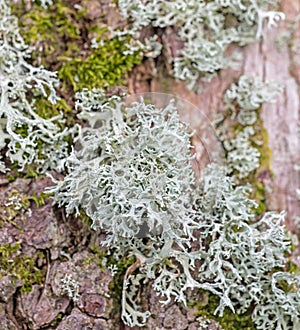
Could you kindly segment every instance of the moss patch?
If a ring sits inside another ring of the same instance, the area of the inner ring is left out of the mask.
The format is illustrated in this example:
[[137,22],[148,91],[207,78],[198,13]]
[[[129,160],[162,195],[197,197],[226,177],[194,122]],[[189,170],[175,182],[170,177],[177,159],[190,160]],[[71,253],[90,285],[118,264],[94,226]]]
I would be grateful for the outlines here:
[[255,211],[258,215],[268,210],[266,204],[267,200],[266,196],[267,190],[267,184],[264,180],[271,180],[273,175],[271,168],[272,152],[268,145],[269,138],[268,133],[266,129],[263,124],[260,114],[261,114],[261,108],[258,112],[258,118],[254,125],[255,135],[251,138],[252,146],[256,148],[260,154],[260,165],[258,169],[254,173],[249,176],[248,181],[252,184],[253,190],[251,196],[258,203],[258,207]]
[[42,98],[40,98],[36,100],[35,105],[35,112],[41,117],[45,119],[49,119],[62,114],[65,114],[69,122],[65,123],[57,122],[57,125],[64,129],[66,123],[69,127],[69,125],[74,124],[74,120],[72,118],[72,112],[71,108],[64,99],[62,99],[58,100],[55,104],[52,104],[48,99]]
[[[27,43],[33,46],[36,50],[33,55],[35,64],[41,64],[51,70],[57,71],[62,84],[62,94],[69,102],[67,95],[72,97],[75,91],[82,89],[84,87],[91,88],[95,87],[102,88],[114,86],[125,83],[126,73],[132,69],[134,65],[140,63],[142,59],[138,52],[133,54],[123,55],[124,51],[127,50],[126,45],[130,40],[129,38],[121,41],[116,38],[110,39],[104,16],[91,19],[88,15],[86,8],[79,6],[75,6],[74,3],[66,0],[57,0],[50,6],[45,9],[35,3],[31,4],[31,9],[26,9],[24,4],[14,6],[14,11],[20,19],[22,33]],[[100,45],[99,48],[91,48],[93,39]],[[85,1],[85,6],[88,6],[89,2]]]
[[92,54],[85,59],[79,57],[77,58],[71,58],[63,64],[59,72],[59,77],[61,80],[63,89],[67,89],[69,83],[75,92],[85,87],[91,88],[102,88],[126,83],[125,82],[124,78],[127,72],[131,70],[133,66],[140,63],[141,58],[138,54],[128,55],[124,55],[123,53],[126,49],[125,43],[120,41],[116,38],[106,40],[99,49],[94,50]]
[[36,267],[34,259],[26,255],[21,253],[21,249],[20,242],[14,244],[0,244],[0,279],[4,276],[11,275],[12,277],[13,284],[17,284],[17,280],[21,281],[21,292],[23,293],[30,292],[33,284],[42,284],[44,281],[44,272]]
[[232,312],[229,308],[225,308],[223,316],[221,317],[214,315],[214,311],[215,311],[219,304],[219,298],[209,293],[207,293],[209,296],[208,301],[205,302],[205,304],[197,302],[190,302],[188,306],[197,307],[198,311],[195,316],[205,316],[209,319],[215,320],[221,325],[222,329],[227,330],[236,330],[240,329],[247,330],[256,330],[251,318],[251,311],[249,310],[248,312],[241,315]]
[[0,208],[0,227],[5,225],[9,223],[18,229],[22,231],[21,223],[24,223],[26,218],[25,215],[31,212],[30,208],[33,202],[37,208],[41,207],[45,204],[46,194],[43,193],[39,195],[35,193],[31,196],[26,194],[22,194],[16,190],[12,190],[12,191],[5,204],[2,204]]
[[75,48],[78,49],[76,42],[80,40],[81,36],[81,27],[80,23],[84,16],[84,11],[80,9],[76,9],[71,5],[69,1],[63,0],[58,0],[53,2],[53,5],[47,7],[46,9],[42,7],[37,3],[32,3],[28,6],[21,2],[13,6],[13,11],[19,18],[22,35],[26,43],[33,46],[37,50],[33,55],[34,60],[47,67],[57,64],[57,55],[70,51]]

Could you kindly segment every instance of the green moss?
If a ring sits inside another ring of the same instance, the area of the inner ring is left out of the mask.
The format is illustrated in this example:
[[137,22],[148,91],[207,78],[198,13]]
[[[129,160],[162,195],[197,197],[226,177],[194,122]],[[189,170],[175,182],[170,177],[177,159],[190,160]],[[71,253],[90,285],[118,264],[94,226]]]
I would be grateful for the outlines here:
[[30,202],[21,196],[17,190],[13,190],[10,195],[8,199],[4,205],[1,205],[0,212],[0,227],[2,227],[8,224],[8,223],[12,225],[19,230],[22,231],[22,225],[25,221],[25,212],[27,212],[29,208],[30,204]]
[[13,244],[0,244],[0,279],[4,276],[11,275],[13,284],[17,284],[18,280],[21,281],[21,292],[23,293],[30,292],[33,284],[43,284],[45,275],[44,272],[36,267],[34,259],[26,255],[21,253],[21,247],[20,242]]
[[15,13],[20,19],[21,31],[26,43],[31,45],[37,48],[39,52],[32,55],[45,66],[58,60],[50,56],[67,51],[69,47],[73,49],[76,41],[81,39],[81,27],[80,23],[84,15],[84,10],[78,10],[68,4],[68,1],[64,0],[58,0],[53,2],[53,5],[47,7],[47,9],[42,7],[37,3],[32,3],[30,8],[26,7],[22,2],[13,7]]
[[51,327],[55,327],[55,329],[58,327],[64,316],[64,315],[62,312],[58,314],[57,315],[53,321],[51,321],[50,325]]
[[84,261],[84,264],[87,265],[92,264],[90,263],[95,262],[98,266],[99,268],[103,270],[104,268],[103,264],[103,260],[105,259],[107,251],[104,249],[100,249],[100,247],[94,244],[90,244],[89,247],[89,249],[92,254],[92,256]]
[[35,165],[31,165],[27,164],[25,167],[24,171],[22,172],[19,171],[19,166],[17,162],[14,162],[14,163],[10,165],[10,172],[7,173],[6,176],[9,182],[14,182],[16,179],[21,178],[28,178],[35,179],[44,177],[44,175],[40,174],[37,169]]
[[197,307],[198,310],[195,315],[200,316],[205,316],[209,319],[215,320],[221,325],[222,329],[227,330],[237,330],[241,329],[246,330],[254,330],[256,329],[251,319],[251,310],[241,315],[232,312],[229,308],[225,308],[223,316],[221,317],[214,315],[214,311],[215,311],[219,304],[219,299],[218,297],[206,292],[209,295],[208,301],[205,301],[205,303],[194,302],[190,302],[188,306]]
[[[266,129],[263,124],[260,114],[261,110],[258,113],[258,119],[255,124],[254,128],[256,133],[253,139],[253,146],[257,148],[260,154],[260,166],[256,171],[251,181],[253,188],[253,192],[252,197],[256,200],[258,204],[258,208],[256,210],[257,215],[267,211],[266,199],[267,187],[263,177],[267,176],[271,179],[273,175],[271,169],[272,151],[268,144],[269,140],[268,133]],[[259,140],[259,143],[255,142]]]
[[[107,86],[114,86],[123,83],[127,72],[131,70],[134,65],[140,63],[142,57],[137,53],[130,55],[123,55],[123,51],[127,50],[126,45],[130,39],[121,41],[116,38],[112,39],[108,38],[108,29],[105,25],[105,17],[91,19],[87,14],[86,9],[79,6],[75,8],[69,1],[63,0],[58,0],[46,10],[37,4],[32,4],[31,10],[26,10],[24,4],[15,7],[15,12],[21,21],[22,33],[26,41],[38,50],[33,54],[36,61],[51,70],[57,70],[62,83],[63,89],[62,94],[70,95],[84,87],[92,88],[94,87],[103,88]],[[101,46],[99,49],[91,49],[91,39],[97,40]],[[87,7],[89,2],[84,3]]]
[[26,195],[26,197],[29,201],[34,203],[37,209],[45,205],[46,201],[48,197],[48,195],[46,193],[42,192],[41,194],[37,195],[36,192],[33,192],[33,195]]
[[289,260],[285,265],[286,271],[293,274],[300,274],[300,269],[293,261]]
[[128,268],[129,267],[134,264],[135,260],[136,259],[132,256],[133,257],[124,256],[122,259],[118,260],[113,260],[111,257],[107,266],[112,265],[116,265],[117,269],[112,281],[109,286],[110,292],[112,292],[113,304],[113,309],[112,314],[115,315],[120,315],[121,311],[121,307],[122,303],[121,303],[123,288],[124,277],[126,272]]
[[69,122],[65,123],[58,122],[57,125],[58,125],[63,129],[67,124],[68,126],[73,124],[73,119],[71,122],[70,116],[72,119],[72,112],[71,108],[64,99],[62,99],[58,100],[55,104],[52,104],[49,100],[42,97],[35,100],[35,112],[41,117],[45,119],[50,119],[55,116],[59,116],[60,114],[64,114],[66,118],[69,118]]
[[[74,2],[63,0],[56,0],[46,9],[41,7],[38,2],[31,3],[29,7],[24,0],[13,5],[13,13],[19,17],[21,32],[27,44],[31,45],[35,50],[32,54],[32,61],[34,65],[42,65],[49,70],[57,71],[62,86],[57,89],[57,93],[64,101],[59,101],[55,106],[43,98],[36,99],[36,111],[42,118],[49,118],[62,112],[64,116],[66,126],[73,126],[75,121],[74,114],[71,110],[74,106],[74,93],[84,87],[91,88],[95,87],[104,89],[118,85],[125,84],[126,75],[136,64],[140,63],[142,58],[139,53],[123,55],[126,49],[126,44],[130,42],[130,38],[121,41],[116,38],[111,39],[109,29],[106,25],[106,17],[99,15],[92,17],[88,12],[89,0],[85,1],[83,6],[74,6]],[[92,40],[96,40],[99,45],[98,49],[92,48]]]
[[59,77],[63,83],[63,89],[67,88],[70,83],[74,91],[78,91],[85,87],[92,88],[101,88],[111,86],[115,86],[124,83],[124,78],[127,72],[131,70],[135,64],[140,63],[141,58],[138,54],[128,55],[122,55],[126,48],[124,41],[120,41],[116,38],[112,39],[107,39],[99,49],[94,50],[92,54],[85,59],[79,58],[71,58],[65,62],[59,71]]
[[134,264],[135,260],[133,256],[131,257],[125,256],[125,257],[119,260],[109,260],[108,265],[108,266],[112,265],[116,265],[117,269],[112,282],[111,287],[118,300],[120,296],[121,297],[123,286],[123,282],[125,274],[128,268],[129,267]]
[[32,196],[31,195],[23,194],[16,190],[12,190],[8,199],[0,208],[0,227],[4,226],[8,223],[12,224],[15,227],[22,232],[22,226],[25,222],[26,216],[25,218],[26,213],[30,212],[30,208],[33,202],[37,208],[41,207],[45,204],[46,194],[44,193],[38,195],[34,192]]
[[[253,139],[254,143],[253,141],[254,146],[258,149],[261,155],[260,160],[261,167],[265,169],[271,169],[272,151],[268,146],[269,138],[268,133],[265,127],[264,126],[263,121],[261,117],[261,108],[258,113],[258,118],[254,126],[254,128],[256,133]],[[255,143],[255,141],[259,141],[259,143]]]
[[266,211],[267,210],[266,203],[266,188],[264,184],[259,180],[256,178],[255,178],[252,180],[251,181],[253,189],[252,196],[251,196],[258,204],[257,208],[255,209],[255,213],[259,215]]

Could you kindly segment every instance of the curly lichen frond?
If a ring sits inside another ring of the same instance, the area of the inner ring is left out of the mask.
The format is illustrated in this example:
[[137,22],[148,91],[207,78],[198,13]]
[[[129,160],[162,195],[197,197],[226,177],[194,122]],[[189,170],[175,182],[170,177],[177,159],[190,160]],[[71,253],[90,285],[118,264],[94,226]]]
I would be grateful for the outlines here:
[[260,111],[262,107],[265,103],[274,103],[279,95],[282,91],[282,86],[274,82],[263,82],[259,77],[243,75],[239,79],[237,83],[233,83],[229,89],[225,92],[224,99],[224,123],[218,127],[219,138],[222,140],[227,156],[227,163],[228,167],[240,180],[246,178],[252,173],[260,167],[261,159],[261,145],[266,141],[262,141],[258,136],[262,134],[263,129],[262,124],[258,124]]
[[[122,239],[118,242],[119,246],[117,253],[121,254],[129,250],[139,259],[139,273],[131,275],[123,289],[125,321],[129,321],[130,326],[138,324],[133,322],[138,319],[139,325],[146,312],[133,312],[133,306],[137,307],[135,299],[139,286],[146,281],[152,280],[152,287],[162,298],[161,302],[167,304],[173,299],[178,302],[186,303],[190,289],[200,289],[209,291],[219,298],[219,304],[214,313],[222,316],[227,306],[234,312],[245,313],[251,307],[255,306],[256,312],[252,316],[253,322],[261,329],[273,329],[282,325],[282,329],[291,329],[299,315],[300,302],[299,291],[299,275],[284,273],[284,266],[288,259],[286,255],[290,247],[290,243],[286,236],[285,229],[283,223],[285,214],[272,212],[267,213],[254,223],[255,215],[252,210],[256,203],[247,198],[249,187],[235,186],[232,179],[226,176],[224,170],[216,167],[209,167],[203,174],[202,184],[195,206],[197,210],[198,224],[196,231],[198,239],[192,243],[192,247],[178,244],[180,237],[175,241],[162,241],[153,236],[147,243],[143,243],[139,238]],[[292,284],[292,292],[284,287],[276,293],[281,295],[279,299],[275,299],[270,308],[266,297],[274,295],[274,289],[271,284],[275,277]],[[130,317],[130,311],[135,315]]]
[[[114,249],[116,256],[125,255],[135,256],[136,262],[128,268],[124,280],[122,298],[122,320],[131,326],[145,324],[149,311],[141,311],[138,305],[139,286],[151,281],[152,287],[161,298],[161,302],[166,304],[173,300],[187,304],[188,291],[198,289],[209,291],[220,299],[214,314],[222,315],[227,306],[234,312],[245,313],[250,307],[257,306],[257,313],[253,315],[253,322],[259,325],[261,321],[260,305],[264,303],[267,288],[265,284],[277,274],[283,273],[290,244],[285,234],[284,213],[268,212],[256,220],[255,209],[257,205],[248,196],[251,189],[247,186],[236,186],[233,179],[226,175],[226,169],[211,165],[203,171],[201,183],[197,181],[191,168],[191,148],[189,128],[182,124],[173,102],[160,109],[141,100],[128,105],[118,96],[107,98],[101,90],[84,90],[77,94],[76,107],[82,120],[86,121],[86,126],[82,127],[71,155],[66,161],[68,172],[63,181],[56,181],[56,185],[51,189],[58,204],[65,205],[68,212],[79,212],[82,208],[92,220],[94,229],[103,229],[107,235],[102,243]],[[285,306],[278,299],[276,310],[278,320],[285,319],[286,327],[295,320],[291,314],[300,307],[300,298],[292,299],[287,290],[283,294],[290,305],[289,312],[285,313]],[[298,275],[293,279],[298,283]]]
[[82,110],[79,114],[80,118],[88,121],[89,126],[83,128],[76,141],[74,151],[66,161],[68,174],[55,190],[56,200],[61,204],[65,204],[68,212],[79,212],[79,208],[83,208],[88,216],[93,220],[93,228],[104,228],[108,233],[107,243],[117,243],[119,237],[147,236],[147,233],[155,233],[166,238],[176,238],[181,230],[187,231],[187,235],[192,235],[189,228],[193,222],[193,211],[190,206],[192,187],[195,182],[195,178],[190,164],[191,156],[190,134],[187,127],[180,122],[178,113],[172,102],[163,109],[158,109],[151,105],[146,105],[142,100],[126,107],[120,97],[113,97],[105,101],[101,92],[94,90],[93,92],[85,91],[77,94],[76,108]]
[[[199,78],[210,79],[218,70],[228,67],[236,67],[240,55],[236,53],[228,55],[228,46],[232,44],[246,45],[253,42],[262,36],[265,23],[267,23],[268,28],[276,26],[276,23],[285,17],[283,13],[270,10],[276,8],[278,0],[249,0],[243,1],[239,0],[233,1],[221,0],[207,1],[189,0],[179,1],[149,0],[145,1],[139,0],[130,1],[118,0],[121,15],[129,20],[131,25],[130,29],[122,33],[115,33],[121,37],[126,33],[135,36],[139,43],[140,34],[145,27],[152,26],[158,28],[176,27],[177,36],[183,46],[173,59],[173,74],[177,79],[185,80],[189,88],[195,88]],[[159,51],[156,40],[154,44],[155,54]]]
[[[4,0],[0,0],[0,5],[1,9],[0,16],[0,28],[1,32],[0,39],[0,129],[3,133],[1,144],[1,148],[8,147],[6,155],[11,161],[19,164],[20,170],[24,169],[25,165],[31,163],[36,160],[40,163],[42,168],[45,168],[46,158],[49,148],[53,150],[52,144],[56,145],[60,140],[64,144],[62,140],[66,135],[66,131],[61,131],[57,123],[61,120],[61,116],[56,116],[50,119],[44,119],[37,114],[35,106],[35,99],[42,97],[48,98],[51,103],[55,103],[57,99],[55,87],[58,83],[55,72],[48,71],[42,67],[35,67],[29,63],[28,58],[30,58],[31,50],[25,43],[19,32],[17,18],[11,14],[10,8]],[[53,158],[49,158],[49,162],[52,167],[57,167],[58,158],[54,151]],[[38,146],[40,143],[40,151]]]

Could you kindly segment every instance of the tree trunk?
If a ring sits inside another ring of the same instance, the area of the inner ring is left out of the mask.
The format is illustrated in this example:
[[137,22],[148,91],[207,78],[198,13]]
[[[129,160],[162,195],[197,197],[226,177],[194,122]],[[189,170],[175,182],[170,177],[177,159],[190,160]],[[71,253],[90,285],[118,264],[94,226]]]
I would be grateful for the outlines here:
[[[45,205],[39,207],[31,200],[32,215],[25,214],[16,214],[12,221],[8,221],[8,200],[13,190],[17,190],[22,198],[40,193],[51,183],[49,179],[18,179],[11,184],[4,175],[0,177],[1,220],[0,243],[13,245],[20,241],[21,245],[19,252],[29,257],[21,259],[29,265],[31,259],[35,261],[35,266],[16,269],[13,274],[0,278],[0,330],[29,329],[99,329],[110,330],[130,328],[123,325],[120,319],[120,280],[112,278],[111,273],[104,266],[106,258],[99,248],[102,234],[90,232],[89,223],[72,217],[66,219],[63,210],[53,209],[51,200],[46,199]],[[268,182],[267,205],[269,210],[287,210],[286,223],[289,229],[297,232],[295,217],[300,217],[300,204],[296,197],[296,189],[300,187],[299,172],[295,172],[294,165],[300,163],[300,140],[297,131],[300,125],[300,0],[282,0],[282,10],[287,14],[287,20],[277,29],[266,31],[265,39],[242,49],[244,59],[238,71],[228,69],[221,72],[208,83],[201,84],[202,92],[198,94],[187,89],[184,82],[178,82],[163,73],[159,63],[147,61],[133,70],[128,79],[129,93],[160,92],[174,94],[192,103],[211,119],[222,109],[224,92],[240,74],[257,75],[263,79],[279,81],[284,87],[284,91],[278,98],[277,103],[263,105],[262,118],[269,137],[269,146],[272,150],[271,168],[273,173],[272,182]],[[151,314],[146,329],[161,329],[188,330],[201,329],[200,321],[195,315],[196,310],[174,303],[164,306],[159,303],[159,299],[150,287],[147,287],[145,297]],[[72,274],[74,279],[79,283],[79,301],[73,302],[61,290],[61,281],[66,274]],[[36,281],[26,294],[20,290],[25,281],[22,272],[27,274],[25,278],[31,283],[28,273],[37,274],[37,267],[42,271],[42,282]],[[178,49],[178,43],[171,30],[167,29],[165,38],[170,46],[164,56],[167,61],[170,54]],[[216,323],[212,321],[205,329],[220,329]],[[113,14],[109,14],[112,18],[112,24],[118,21]],[[204,294],[201,298],[204,305],[207,298]],[[153,75],[156,68],[159,75]]]
[[[300,185],[300,174],[295,171],[295,164],[300,164],[300,135],[299,131],[300,123],[300,105],[299,100],[300,88],[300,0],[282,1],[282,10],[286,15],[286,21],[280,24],[279,28],[265,31],[264,39],[242,49],[243,59],[239,71],[234,71],[229,69],[221,71],[211,82],[201,84],[202,92],[198,94],[187,89],[184,82],[175,82],[172,78],[161,75],[157,77],[151,76],[151,69],[149,65],[136,69],[130,79],[130,93],[158,92],[167,93],[179,96],[195,105],[212,120],[216,113],[222,110],[224,91],[229,88],[232,82],[241,75],[255,75],[264,80],[277,81],[284,87],[284,91],[278,98],[277,102],[273,104],[264,104],[262,114],[262,118],[269,137],[269,146],[272,151],[272,158],[271,167],[273,174],[272,190],[268,193],[268,209],[278,211],[283,210],[287,212],[286,223],[290,230],[295,230],[294,217],[300,215],[300,204],[296,196],[296,190]],[[179,45],[171,34],[168,38],[170,53],[175,53]]]

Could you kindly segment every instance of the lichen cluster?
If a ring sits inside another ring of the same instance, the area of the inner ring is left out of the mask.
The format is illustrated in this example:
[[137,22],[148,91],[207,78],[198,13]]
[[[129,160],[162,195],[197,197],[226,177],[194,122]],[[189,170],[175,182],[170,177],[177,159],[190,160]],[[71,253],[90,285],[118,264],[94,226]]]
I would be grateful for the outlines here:
[[[187,128],[182,124],[172,102],[162,110],[141,101],[126,105],[120,97],[105,98],[100,90],[84,91],[77,94],[77,106],[80,118],[87,121],[87,126],[83,127],[72,154],[66,161],[68,172],[63,181],[55,181],[56,185],[51,190],[58,205],[65,205],[68,212],[83,210],[93,221],[92,228],[101,229],[107,234],[102,243],[116,250],[115,256],[134,255],[137,261],[125,273],[122,303],[122,318],[125,324],[143,326],[150,312],[141,312],[137,302],[138,286],[152,281],[152,287],[162,299],[163,304],[173,300],[186,304],[189,290],[206,290],[220,298],[215,313],[221,315],[228,306],[233,312],[243,313],[254,307],[252,318],[258,329],[287,328],[300,313],[299,276],[283,272],[290,244],[285,234],[284,213],[266,213],[255,222],[255,211],[256,203],[247,197],[250,187],[236,186],[225,170],[212,166],[203,172],[201,184],[195,179],[191,166],[191,147]],[[272,309],[268,303],[269,297],[274,297]],[[292,286],[285,286],[291,282]]]
[[172,239],[177,237],[179,231],[183,229],[179,225],[182,220],[186,227],[191,226],[193,221],[193,213],[189,206],[192,187],[195,180],[189,161],[191,157],[190,152],[191,146],[189,141],[190,135],[184,125],[180,123],[179,117],[172,102],[163,110],[145,104],[141,101],[128,106],[124,105],[120,97],[112,97],[107,101],[99,89],[92,92],[85,90],[77,95],[76,108],[81,111],[78,116],[88,122],[89,126],[82,129],[75,142],[75,149],[66,161],[68,174],[63,182],[57,184],[56,188],[50,191],[56,192],[56,199],[61,205],[65,204],[67,211],[79,213],[79,209],[83,208],[86,213],[93,221],[92,227],[105,229],[108,233],[107,240],[110,244],[117,244],[119,237],[132,237],[146,234],[143,232],[159,233],[165,239]]
[[[7,149],[5,155],[9,158],[11,162],[16,162],[22,171],[26,165],[35,161],[39,163],[42,169],[51,167],[56,168],[60,168],[58,149],[62,156],[66,155],[66,145],[62,139],[68,134],[67,130],[61,130],[57,123],[62,119],[60,115],[47,119],[40,117],[35,110],[35,98],[43,97],[47,98],[51,103],[55,103],[57,99],[55,87],[58,83],[56,74],[41,67],[32,66],[27,59],[30,58],[31,50],[25,43],[19,31],[17,18],[11,14],[10,7],[2,0],[0,2],[0,28],[1,32],[0,39],[0,134],[0,150]],[[45,158],[50,152],[53,156],[47,160]],[[6,170],[3,162],[0,167],[4,171]]]
[[61,288],[62,292],[62,294],[65,294],[76,303],[78,301],[79,297],[79,286],[78,282],[74,279],[73,278],[72,274],[66,274],[64,278],[61,280],[62,284]]
[[[233,175],[241,181],[257,170],[263,156],[259,136],[263,134],[259,114],[262,104],[274,101],[281,88],[276,84],[262,83],[259,79],[244,76],[226,92],[224,99],[224,126],[218,128],[228,161],[227,169],[211,165],[203,170],[201,180],[195,177],[191,163],[193,157],[192,130],[181,121],[174,102],[160,108],[141,100],[128,104],[122,96],[107,96],[103,89],[121,83],[127,72],[145,56],[156,57],[162,49],[161,36],[168,28],[174,28],[181,48],[171,60],[173,77],[186,81],[189,88],[196,88],[199,79],[209,79],[220,69],[235,65],[238,55],[229,53],[230,44],[245,45],[262,36],[264,22],[270,27],[285,15],[271,10],[278,2],[273,0],[153,1],[118,1],[120,13],[129,23],[126,29],[110,33],[97,18],[89,17],[85,7],[69,5],[67,1],[29,1],[31,10],[23,9],[22,30],[28,39],[26,43],[19,32],[17,17],[12,14],[7,1],[0,1],[0,149],[5,162],[0,162],[0,171],[7,172],[6,164],[10,162],[22,172],[30,163],[42,171],[53,169],[63,174],[48,191],[59,206],[64,206],[68,214],[74,213],[90,219],[92,228],[104,234],[101,244],[107,247],[115,261],[101,267],[108,267],[118,280],[125,271],[121,288],[122,321],[131,326],[144,326],[150,313],[143,309],[139,287],[151,285],[165,305],[173,300],[187,305],[192,293],[207,291],[215,301],[213,314],[221,319],[229,311],[250,317],[258,330],[293,330],[299,327],[300,307],[300,276],[286,271],[291,243],[287,237],[284,225],[284,212],[257,212],[257,203],[249,198],[251,186],[238,186]],[[12,275],[22,289],[29,291],[33,283],[41,283],[43,274],[35,266],[33,259],[19,253],[20,246],[0,245],[0,276]],[[22,199],[17,193],[13,193],[6,204],[4,214],[9,222],[29,211],[29,198]],[[78,284],[69,274],[62,281],[62,291],[76,302],[78,298]],[[147,28],[162,32],[140,41]],[[56,73],[46,70],[39,62],[57,68],[60,85]],[[33,43],[42,51],[33,55],[28,43]],[[72,98],[75,93],[75,109],[72,113]],[[120,259],[124,264],[118,268]]]
[[[144,30],[150,26],[157,30],[172,27],[177,31],[177,38],[183,45],[175,53],[176,55],[171,59],[173,63],[172,75],[176,78],[186,81],[188,87],[192,89],[196,87],[198,79],[210,79],[218,70],[228,67],[235,67],[241,56],[237,53],[231,53],[227,50],[231,44],[246,45],[263,36],[263,25],[267,22],[268,27],[276,26],[277,21],[284,18],[284,14],[276,11],[271,11],[270,8],[276,8],[278,0],[236,0],[232,1],[222,0],[207,1],[189,0],[170,1],[158,0],[145,1],[139,0],[130,1],[124,0],[118,0],[121,15],[129,21],[130,28],[116,34],[121,37],[127,34],[133,35],[139,43]],[[158,51],[157,41],[152,46]],[[129,49],[134,45],[130,44]]]
[[224,95],[224,108],[222,120],[218,121],[223,123],[218,125],[217,124],[219,137],[223,143],[224,148],[227,154],[227,165],[231,173],[235,174],[239,179],[243,179],[247,177],[259,167],[261,163],[261,146],[267,142],[260,138],[263,130],[259,121],[259,114],[264,103],[274,103],[282,89],[280,85],[274,82],[267,82],[263,83],[258,77],[250,76],[241,76],[238,82],[231,85]]
[[172,297],[185,303],[189,289],[202,289],[207,290],[220,298],[219,303],[214,313],[222,315],[227,306],[235,312],[242,313],[249,312],[249,308],[255,308],[251,318],[258,329],[290,329],[296,324],[299,313],[299,285],[295,284],[299,281],[299,276],[284,272],[284,264],[287,260],[285,255],[289,248],[282,223],[284,214],[267,213],[260,221],[253,223],[252,201],[247,199],[245,187],[234,187],[232,179],[225,177],[216,169],[211,169],[205,173],[203,185],[200,191],[204,197],[197,200],[199,216],[197,243],[190,248],[178,248],[179,237],[175,242],[160,243],[151,241],[146,246],[134,239],[127,242],[127,246],[131,243],[134,253],[141,264],[140,273],[130,276],[126,283],[127,295],[123,310],[123,319],[128,323],[142,325],[149,313],[136,312],[137,286],[152,279],[152,286],[162,298],[162,303],[168,303]]

